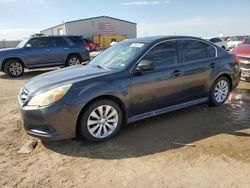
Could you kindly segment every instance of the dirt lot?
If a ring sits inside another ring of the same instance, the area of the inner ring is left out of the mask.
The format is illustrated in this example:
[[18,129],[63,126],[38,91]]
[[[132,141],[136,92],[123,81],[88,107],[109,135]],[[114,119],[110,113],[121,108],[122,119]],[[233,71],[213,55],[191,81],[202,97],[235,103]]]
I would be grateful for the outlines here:
[[[196,106],[152,118],[132,124],[122,130],[120,134],[111,140],[104,143],[93,144],[83,140],[71,140],[44,143],[37,139],[38,144],[31,154],[21,154],[17,153],[25,144],[34,138],[27,135],[23,129],[21,119],[16,104],[16,100],[19,88],[24,84],[26,80],[45,71],[34,71],[26,73],[21,79],[10,79],[0,72],[0,187],[158,187],[244,187],[249,187],[250,183],[250,83],[241,83],[240,89],[233,93],[231,102],[221,107],[210,107],[206,105]],[[184,146],[180,144],[190,144]]]

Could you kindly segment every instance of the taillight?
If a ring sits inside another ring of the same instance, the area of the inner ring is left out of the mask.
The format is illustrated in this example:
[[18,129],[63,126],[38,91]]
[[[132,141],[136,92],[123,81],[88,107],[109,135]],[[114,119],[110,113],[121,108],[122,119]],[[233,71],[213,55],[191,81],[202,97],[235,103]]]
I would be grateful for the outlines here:
[[89,46],[84,46],[89,52],[90,50]]
[[235,62],[238,63],[240,63],[240,59],[237,55],[235,58]]

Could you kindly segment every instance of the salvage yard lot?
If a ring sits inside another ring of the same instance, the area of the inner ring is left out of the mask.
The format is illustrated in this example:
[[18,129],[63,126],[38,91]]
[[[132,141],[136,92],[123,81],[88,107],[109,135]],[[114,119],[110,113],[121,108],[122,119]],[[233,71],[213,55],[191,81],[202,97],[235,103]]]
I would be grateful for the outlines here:
[[214,187],[214,185],[226,187],[249,187],[250,181],[250,90],[250,83],[241,83],[237,91],[233,93],[231,102],[220,107],[210,107],[206,104],[187,108],[152,118],[129,125],[125,128],[115,137],[109,141],[102,143],[91,143],[84,140],[70,140],[54,142],[42,142],[37,138],[38,144],[30,154],[19,154],[18,150],[30,140],[35,140],[25,133],[16,104],[17,95],[20,88],[27,80],[46,71],[42,70],[26,72],[22,78],[11,79],[0,72],[0,187],[129,187]]

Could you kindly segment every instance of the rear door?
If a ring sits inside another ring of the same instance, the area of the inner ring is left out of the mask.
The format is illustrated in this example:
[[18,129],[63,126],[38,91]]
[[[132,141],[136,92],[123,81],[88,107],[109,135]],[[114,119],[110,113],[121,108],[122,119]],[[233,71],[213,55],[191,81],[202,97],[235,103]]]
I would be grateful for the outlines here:
[[65,62],[67,55],[69,51],[69,47],[67,43],[65,41],[63,37],[49,37],[49,46],[50,50],[49,57],[50,61],[49,59],[51,65],[61,65],[65,64]]
[[209,91],[209,81],[211,73],[216,67],[216,48],[209,44],[202,41],[196,40],[182,40],[178,42],[182,51],[182,61],[184,74],[183,77],[183,100],[188,101],[195,99],[206,97]]
[[183,82],[182,71],[183,71],[181,66],[178,62],[178,49],[176,41],[168,41],[160,43],[153,48],[144,56],[142,60],[146,60],[154,62],[155,69],[150,71],[146,71],[138,74],[136,73],[132,73],[131,82],[131,98],[132,102],[131,107],[131,116],[148,112],[169,106],[173,105],[180,102]]

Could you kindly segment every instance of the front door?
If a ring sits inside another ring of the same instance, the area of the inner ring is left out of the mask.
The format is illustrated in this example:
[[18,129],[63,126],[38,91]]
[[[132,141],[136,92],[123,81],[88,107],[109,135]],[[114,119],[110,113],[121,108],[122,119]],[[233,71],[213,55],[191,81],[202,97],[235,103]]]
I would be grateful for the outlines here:
[[168,42],[163,42],[157,45],[153,48],[144,56],[142,60],[152,61],[156,69],[148,71],[144,71],[140,73],[132,73],[131,78],[131,97],[130,116],[132,116],[149,112],[162,108],[170,106],[180,102],[183,82],[182,72],[183,72],[182,68],[179,63],[177,41],[166,41]]
[[51,54],[49,46],[49,40],[45,37],[36,37],[38,38],[33,38],[27,43],[31,45],[31,47],[30,48],[26,48],[26,53],[27,63],[29,68],[38,67],[42,67],[49,63],[50,61],[50,54]]

